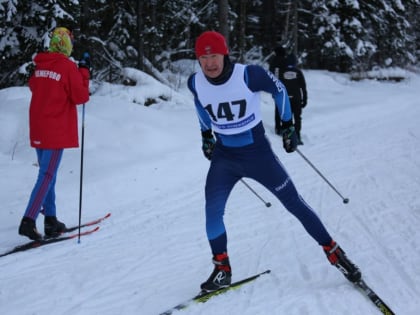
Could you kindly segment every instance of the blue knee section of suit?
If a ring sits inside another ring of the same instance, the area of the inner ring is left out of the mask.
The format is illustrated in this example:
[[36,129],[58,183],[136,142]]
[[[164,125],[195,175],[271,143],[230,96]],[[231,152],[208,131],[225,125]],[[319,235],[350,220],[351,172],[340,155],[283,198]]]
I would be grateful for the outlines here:
[[303,199],[297,192],[292,182],[291,181],[285,186],[284,191],[279,192],[278,198],[289,212],[295,216],[300,222],[308,233],[317,241],[319,245],[325,245],[330,243],[332,239],[325,227],[318,216],[315,212]]
[[213,255],[215,255],[227,252],[227,235],[225,231],[224,233],[223,233],[214,239],[209,240],[210,245],[212,252]]
[[225,197],[220,196],[213,198],[209,198],[210,202],[207,203],[206,208],[206,228],[207,236],[209,240],[215,239],[224,233],[225,233],[225,227],[223,219],[225,206]]

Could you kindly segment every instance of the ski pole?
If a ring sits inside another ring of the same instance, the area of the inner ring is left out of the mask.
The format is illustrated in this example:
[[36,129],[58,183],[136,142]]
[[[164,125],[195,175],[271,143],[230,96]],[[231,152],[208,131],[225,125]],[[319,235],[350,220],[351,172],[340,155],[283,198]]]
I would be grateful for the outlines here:
[[255,191],[242,179],[240,179],[243,184],[250,190],[264,203],[266,207],[271,207],[271,203],[269,202],[267,202]]
[[80,174],[80,180],[79,201],[79,217],[78,238],[78,243],[80,243],[81,233],[81,224],[82,204],[82,197],[83,177],[83,168],[84,148],[84,134],[85,114],[85,104],[83,104],[82,107],[82,113],[81,142],[81,153]]
[[302,152],[298,149],[296,149],[296,152],[312,167],[321,177],[342,199],[343,203],[347,204],[349,202],[349,198],[347,198],[343,197],[340,193],[325,177],[309,160],[308,158],[304,156]]

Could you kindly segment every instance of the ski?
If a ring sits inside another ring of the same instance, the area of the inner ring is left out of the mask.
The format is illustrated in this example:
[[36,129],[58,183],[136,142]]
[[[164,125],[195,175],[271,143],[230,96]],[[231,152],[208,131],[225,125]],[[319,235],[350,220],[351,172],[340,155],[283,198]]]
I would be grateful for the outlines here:
[[[48,238],[44,237],[44,239],[36,241],[31,241],[27,243],[17,246],[10,250],[0,254],[0,258],[11,254],[28,250],[34,248],[58,242],[75,238],[79,236],[79,233],[76,233],[68,235],[67,233],[70,233],[79,229],[79,225],[76,226],[68,227],[63,234],[57,237],[52,237]],[[111,216],[111,213],[107,213],[106,215],[97,219],[90,221],[84,223],[80,225],[80,229],[81,228],[92,226],[98,224]],[[92,228],[94,229],[80,232],[80,235],[83,236],[91,234],[99,229],[99,227]]]
[[368,299],[372,301],[375,306],[385,315],[395,315],[395,314],[390,308],[375,292],[375,291],[370,288],[363,279],[358,280],[360,281],[354,282],[354,284]]
[[[102,217],[95,220],[90,221],[82,224],[81,223],[80,228],[82,228],[98,224],[111,216],[111,213],[107,213],[106,215]],[[68,233],[76,230],[80,227],[77,225],[78,226],[74,226],[67,228],[65,229],[67,230],[63,233]]]
[[158,315],[171,315],[175,311],[185,309],[191,305],[197,303],[203,303],[207,302],[210,298],[224,293],[231,290],[236,289],[247,283],[251,282],[258,278],[262,275],[267,274],[271,272],[271,270],[266,270],[266,271],[256,274],[252,276],[233,283],[229,286],[215,291],[207,292],[200,292],[199,294],[192,298],[183,302]]
[[[10,250],[4,253],[0,254],[0,258],[11,254],[28,250],[46,245],[63,241],[73,239],[78,237],[79,233],[73,233],[75,234],[66,235],[53,238],[45,238],[40,240],[32,241],[29,242],[22,245],[17,246]],[[83,236],[91,234],[99,230],[99,225],[94,228],[86,231],[81,232],[80,236]]]

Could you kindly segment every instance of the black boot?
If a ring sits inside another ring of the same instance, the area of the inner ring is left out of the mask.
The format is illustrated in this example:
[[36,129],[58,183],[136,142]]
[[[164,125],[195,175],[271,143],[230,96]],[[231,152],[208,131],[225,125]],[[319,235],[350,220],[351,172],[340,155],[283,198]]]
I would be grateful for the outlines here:
[[45,216],[44,223],[44,231],[46,236],[49,237],[56,237],[66,231],[66,227],[65,224],[57,220],[56,216]]
[[38,240],[42,239],[42,235],[37,231],[36,224],[34,220],[28,217],[23,217],[20,224],[18,232],[19,234],[27,237],[32,240]]
[[297,132],[298,141],[298,145],[303,145],[303,141],[302,143],[300,132]]
[[332,240],[329,246],[323,246],[324,252],[326,253],[327,257],[331,264],[338,268],[350,282],[358,282],[361,278],[361,273],[358,267],[348,259],[345,253],[341,248],[336,242]]
[[217,290],[221,288],[229,286],[231,283],[231,276],[232,278],[231,268],[229,263],[229,259],[227,253],[216,255],[213,258],[213,263],[216,265],[212,273],[206,282],[202,283],[201,286],[202,291],[209,292]]

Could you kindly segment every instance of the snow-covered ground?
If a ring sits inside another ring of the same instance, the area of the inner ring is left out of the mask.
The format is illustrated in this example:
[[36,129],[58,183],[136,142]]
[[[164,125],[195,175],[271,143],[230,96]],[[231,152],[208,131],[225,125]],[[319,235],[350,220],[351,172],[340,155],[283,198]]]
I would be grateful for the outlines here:
[[[197,293],[200,285],[212,271],[211,256],[204,229],[204,182],[209,163],[202,155],[199,128],[191,96],[185,86],[185,76],[179,77],[180,89],[175,91],[163,86],[141,73],[130,70],[132,76],[138,76],[139,84],[135,87],[102,84],[86,106],[82,221],[93,219],[110,211],[112,215],[94,235],[82,238],[80,244],[72,240],[0,258],[0,314],[35,314],[102,315],[127,314],[156,315]],[[285,154],[279,137],[274,134],[273,104],[270,95],[264,95],[263,114],[268,137],[304,198],[317,212],[333,236],[362,271],[366,281],[398,315],[418,315],[420,310],[420,76],[413,75],[401,82],[350,81],[346,75],[321,71],[305,71],[310,100],[303,116],[303,145],[300,150],[350,202],[346,204],[298,154]],[[268,209],[243,183],[238,183],[230,197],[225,216],[234,281],[267,269],[273,271],[249,285],[183,311],[178,314],[305,315],[356,315],[379,314],[378,310],[347,281],[327,260],[321,248],[309,237],[296,219],[267,191],[248,178],[247,183],[273,205]],[[0,253],[27,241],[16,232],[37,175],[35,151],[28,144],[28,106],[31,92],[25,86],[0,90]],[[80,149],[65,150],[57,181],[58,217],[68,225],[78,224]],[[141,105],[152,98],[160,101],[148,108]],[[43,220],[38,218],[38,229],[43,232]]]

